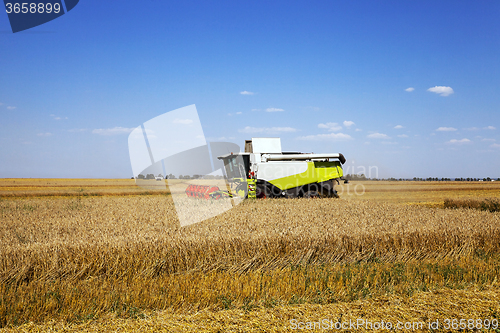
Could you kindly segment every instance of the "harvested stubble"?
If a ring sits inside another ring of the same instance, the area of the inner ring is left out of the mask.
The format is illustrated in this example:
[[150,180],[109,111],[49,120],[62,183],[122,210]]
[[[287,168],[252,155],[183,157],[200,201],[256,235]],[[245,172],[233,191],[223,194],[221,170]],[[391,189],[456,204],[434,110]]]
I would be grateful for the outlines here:
[[57,319],[77,321],[101,317],[109,313],[127,317],[140,317],[144,309],[170,309],[183,313],[202,309],[259,308],[306,302],[324,304],[393,294],[404,295],[441,287],[460,288],[488,286],[496,281],[500,270],[500,214],[467,210],[445,210],[361,201],[326,200],[265,200],[246,202],[227,212],[210,220],[180,229],[173,213],[174,208],[168,196],[137,196],[133,197],[93,197],[78,199],[33,199],[0,201],[0,326]]

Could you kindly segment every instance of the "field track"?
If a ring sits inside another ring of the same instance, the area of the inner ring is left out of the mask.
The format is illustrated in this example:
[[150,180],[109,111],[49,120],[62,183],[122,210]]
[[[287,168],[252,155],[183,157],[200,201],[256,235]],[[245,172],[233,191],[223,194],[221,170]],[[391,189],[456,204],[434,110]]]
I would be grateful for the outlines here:
[[[142,181],[141,186],[137,186],[135,180],[131,179],[1,179],[0,184],[0,198],[17,197],[72,196],[111,196],[134,195],[159,195],[169,194],[172,188],[165,187],[165,183],[175,188],[178,184],[186,184],[186,180],[176,180],[158,181],[152,180]],[[500,196],[500,182],[425,182],[367,181],[361,182],[352,180],[351,184],[337,186],[340,193],[345,194],[344,198],[353,197],[373,200],[409,202],[416,202],[431,198],[441,201],[450,197],[465,197],[469,196],[490,197]],[[211,185],[215,181],[207,180],[191,180],[188,182],[203,185]],[[445,192],[441,195],[429,195],[429,192]],[[358,196],[362,192],[367,195]],[[391,197],[391,193],[396,195]]]

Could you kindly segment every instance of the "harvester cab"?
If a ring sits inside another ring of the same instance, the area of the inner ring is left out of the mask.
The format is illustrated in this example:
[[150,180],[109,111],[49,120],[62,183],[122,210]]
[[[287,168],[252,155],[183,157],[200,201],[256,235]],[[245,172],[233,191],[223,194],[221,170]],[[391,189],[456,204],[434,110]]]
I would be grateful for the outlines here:
[[270,198],[285,197],[289,198],[302,197],[339,197],[334,187],[343,176],[342,164],[346,161],[343,155],[339,153],[317,154],[294,152],[282,152],[280,138],[253,138],[245,142],[245,152],[235,152],[217,157],[224,162],[226,176],[231,186],[231,195],[235,193],[242,198],[247,197]]
[[246,153],[238,153],[236,154],[232,153],[218,158],[223,159],[224,164],[227,178],[230,179],[236,179],[241,178],[245,179],[248,177],[250,170],[250,154]]
[[230,187],[229,191],[231,196],[235,194],[242,198],[248,197],[251,198],[256,198],[255,186],[256,182],[252,175],[250,168],[250,153],[233,153],[217,157],[223,160],[224,164],[226,177]]

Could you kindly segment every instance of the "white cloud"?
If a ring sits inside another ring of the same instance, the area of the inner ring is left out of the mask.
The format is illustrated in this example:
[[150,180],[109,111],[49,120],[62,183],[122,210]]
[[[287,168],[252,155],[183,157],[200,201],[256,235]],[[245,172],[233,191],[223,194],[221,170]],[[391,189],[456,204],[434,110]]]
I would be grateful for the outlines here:
[[262,127],[260,128],[247,126],[245,128],[238,130],[241,133],[268,133],[289,132],[294,132],[298,131],[294,128],[288,127],[269,127],[271,128]]
[[4,105],[2,104],[4,103],[0,103],[0,106]]
[[390,137],[388,135],[380,133],[372,133],[374,134],[370,134],[366,137],[368,138],[383,139],[389,139]]
[[400,135],[397,135],[398,137],[403,138],[408,138],[408,135],[404,134]]
[[108,136],[113,135],[127,134],[133,131],[136,128],[129,128],[117,127],[113,127],[115,128],[101,129],[94,129],[92,132],[93,134],[104,135]]
[[286,110],[279,108],[278,108],[268,108],[267,107],[266,112],[281,112]]
[[436,129],[436,131],[442,131],[446,132],[451,131],[457,131],[457,129],[452,127],[438,127],[440,128]]
[[17,108],[14,106],[7,106],[8,111],[9,110],[13,110]]
[[401,125],[397,125],[393,128],[396,129],[400,129],[405,128]]
[[329,131],[338,131],[342,129],[342,127],[337,123],[333,123],[329,122],[324,124],[322,123],[318,124],[318,128],[326,129]]
[[495,142],[496,140],[495,139],[485,138],[480,141],[487,142]]
[[[465,128],[465,130],[474,131],[480,130],[481,128],[476,127],[471,127],[469,128]],[[497,129],[493,126],[486,126],[488,127],[483,127],[482,129],[485,130],[495,130]]]
[[243,91],[241,92],[240,93],[240,94],[245,95],[254,95],[254,92],[247,91]]
[[354,131],[358,132],[362,131],[362,130],[358,128]]
[[353,121],[345,121],[344,120],[343,125],[348,128],[356,123],[353,122]]
[[454,93],[454,91],[451,87],[445,86],[437,86],[427,89],[427,91],[431,92],[436,93],[442,96],[448,96]]
[[408,87],[410,88],[406,88],[405,91],[407,92],[411,92],[415,90],[413,87]]
[[48,132],[44,133],[38,133],[37,136],[43,137],[47,137],[52,136],[52,133]]
[[447,143],[452,144],[462,144],[469,143],[472,141],[466,138],[465,138],[460,140],[454,139],[453,139],[447,142]]
[[56,116],[53,114],[51,114],[50,117],[51,117],[55,120],[60,120],[64,119],[67,120],[68,118],[69,117],[64,117]]
[[495,143],[495,144],[490,145],[491,148],[500,148],[500,144]]
[[251,109],[251,111],[261,111],[261,109]]
[[173,123],[178,124],[188,125],[194,122],[193,121],[192,119],[178,119],[178,118],[174,120]]
[[241,112],[236,112],[237,115],[241,115],[243,113]]
[[325,141],[329,141],[327,140],[334,141],[349,140],[353,138],[350,135],[342,133],[331,133],[327,134],[320,134],[314,135],[302,136],[297,138],[298,140]]

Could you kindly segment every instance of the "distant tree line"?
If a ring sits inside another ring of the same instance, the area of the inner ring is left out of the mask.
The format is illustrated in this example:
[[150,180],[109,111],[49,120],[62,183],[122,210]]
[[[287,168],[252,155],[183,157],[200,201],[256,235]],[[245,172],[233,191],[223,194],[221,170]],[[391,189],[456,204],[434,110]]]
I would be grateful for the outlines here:
[[347,174],[346,176],[345,174],[343,178],[349,180],[367,180],[366,176],[363,174]]
[[[343,178],[348,180],[361,181],[371,180],[376,181],[442,181],[452,181],[452,178],[443,178],[433,177],[423,178],[413,177],[413,179],[393,178],[394,177],[380,179],[376,178],[368,178],[363,174],[346,174]],[[165,177],[161,174],[155,177],[154,174],[147,174],[145,177],[143,174],[139,174],[135,179],[154,179],[157,177],[168,179],[224,179],[226,176],[214,175],[179,175],[177,178],[175,175],[171,174]],[[454,181],[500,181],[500,178],[495,179],[493,178],[487,177],[482,179],[480,178],[454,178]]]
[[[487,181],[494,181],[496,180],[489,177],[481,179],[479,178],[455,178],[455,181]],[[497,178],[496,181],[500,181],[500,178]]]
[[[216,175],[197,175],[199,174],[191,175],[182,175],[182,174],[177,177],[175,176],[176,175],[170,174],[165,177],[164,178],[162,174],[158,174],[158,177],[153,174],[147,174],[146,176],[142,174],[139,174],[135,179],[154,179],[157,177],[168,179],[221,179],[225,178],[224,176]],[[134,179],[135,178],[133,176],[132,179]]]
[[353,180],[361,180],[384,181],[500,181],[500,178],[495,179],[490,177],[482,178],[453,178],[455,179],[447,178],[443,178],[433,177],[423,178],[413,177],[413,179],[397,178],[392,177],[388,178],[366,178],[363,174],[359,175],[351,175],[349,174],[344,176],[344,179]]
[[[147,174],[145,177],[143,174],[139,174],[137,178],[136,176],[136,179],[154,179],[157,178],[153,175],[155,174]],[[163,176],[164,175],[160,174],[157,176],[163,178]]]
[[414,176],[413,181],[451,181],[451,178],[446,178],[430,177],[423,179],[425,178],[419,178],[415,177]]
[[[495,181],[495,179],[489,177],[481,179],[482,178],[454,178],[454,179],[443,177],[444,178],[434,177],[423,178],[415,177],[411,178],[413,179],[405,178],[396,178],[392,177],[388,178],[368,178],[363,174],[346,174],[343,178],[348,180],[361,181],[371,180],[374,181],[432,181],[482,181]],[[496,181],[500,181],[500,178],[497,178]]]

